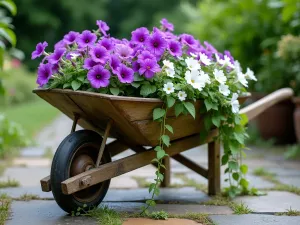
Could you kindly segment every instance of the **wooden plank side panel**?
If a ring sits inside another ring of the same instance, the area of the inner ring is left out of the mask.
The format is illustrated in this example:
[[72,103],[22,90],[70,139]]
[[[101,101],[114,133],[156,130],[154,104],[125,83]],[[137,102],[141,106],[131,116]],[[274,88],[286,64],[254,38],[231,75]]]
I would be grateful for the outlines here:
[[87,97],[83,95],[75,95],[69,92],[68,96],[78,105],[79,105],[86,115],[89,120],[93,121],[94,126],[98,127],[102,130],[104,130],[106,125],[111,118],[114,122],[110,132],[111,136],[120,139],[129,139],[132,144],[146,145],[150,144],[147,139],[142,135],[141,130],[136,129],[135,127],[131,125],[127,119],[123,116],[121,112],[116,109],[110,100],[98,98],[97,96],[89,96],[88,100]]
[[[203,117],[202,117],[198,114],[195,120],[191,115],[183,116],[179,116],[178,118],[174,117],[169,118],[166,120],[166,124],[168,124],[172,126],[174,131],[174,134],[171,133],[167,131],[167,133],[170,137],[171,140],[175,140],[188,136],[199,133],[203,128],[204,124]],[[161,124],[156,121],[150,120],[146,120],[142,121],[135,121],[131,123],[139,130],[141,130],[142,134],[148,139],[151,144],[151,146],[155,146],[159,143],[160,131],[160,125]]]

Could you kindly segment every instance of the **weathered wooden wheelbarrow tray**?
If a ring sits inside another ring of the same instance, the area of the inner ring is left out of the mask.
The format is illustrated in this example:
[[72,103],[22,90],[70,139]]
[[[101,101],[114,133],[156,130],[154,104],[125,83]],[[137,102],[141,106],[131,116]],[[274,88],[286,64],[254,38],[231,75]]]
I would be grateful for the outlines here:
[[[158,123],[152,119],[153,109],[162,106],[163,102],[158,99],[114,96],[110,95],[78,91],[55,89],[37,89],[33,92],[64,113],[74,121],[71,129],[71,133],[60,145],[54,157],[51,170],[51,175],[41,180],[42,191],[52,191],[57,202],[65,211],[70,212],[84,204],[97,205],[102,201],[107,191],[110,179],[125,173],[150,164],[156,153],[153,149],[147,150],[142,146],[157,146],[160,128]],[[211,131],[204,143],[200,141],[199,134],[203,128],[203,115],[197,113],[195,119],[189,115],[176,117],[173,109],[169,109],[166,122],[174,128],[174,135],[170,133],[171,145],[166,151],[172,158],[208,179],[209,194],[216,194],[220,192],[220,144],[214,140],[218,133],[217,129]],[[292,97],[293,93],[291,89],[286,88],[277,91],[254,103],[241,110],[240,113],[245,113],[250,120],[271,106],[282,100]],[[182,152],[208,142],[208,169],[204,168],[180,154]],[[111,157],[130,148],[137,153],[133,155],[111,162]],[[169,157],[163,161],[166,165],[164,187],[170,183],[170,174]],[[75,131],[77,123],[85,129],[97,132],[99,139],[97,143],[97,135]],[[114,142],[106,144],[107,137],[117,138]],[[194,105],[198,108],[204,103],[198,100]],[[248,97],[240,97],[239,100],[242,104]],[[90,154],[87,149],[94,149],[96,153]],[[72,141],[74,146],[69,146]],[[55,178],[61,176],[61,180]],[[96,137],[93,140],[90,136]],[[92,139],[85,142],[85,139]],[[62,161],[63,156],[66,162]],[[67,151],[69,155],[65,157]],[[72,150],[69,148],[77,148]]]

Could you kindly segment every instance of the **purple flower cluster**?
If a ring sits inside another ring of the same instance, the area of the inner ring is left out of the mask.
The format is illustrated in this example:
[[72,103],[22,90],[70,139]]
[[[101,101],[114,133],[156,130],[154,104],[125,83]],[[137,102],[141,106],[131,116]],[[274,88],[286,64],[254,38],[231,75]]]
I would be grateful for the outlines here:
[[99,19],[96,23],[99,29],[95,32],[86,30],[81,33],[71,31],[65,35],[63,39],[55,44],[53,53],[50,54],[45,52],[45,48],[48,46],[47,42],[40,43],[36,46],[36,50],[32,54],[32,60],[43,55],[45,56],[38,69],[38,74],[37,83],[41,86],[47,84],[52,75],[56,73],[62,74],[65,66],[68,65],[78,66],[87,71],[87,78],[93,88],[97,88],[107,87],[110,83],[110,78],[115,76],[120,83],[133,83],[135,73],[148,79],[152,78],[161,71],[163,65],[162,61],[166,59],[175,61],[180,59],[185,56],[195,56],[199,58],[200,53],[205,54],[210,60],[215,60],[215,53],[223,60],[225,55],[233,62],[235,61],[228,50],[222,54],[217,51],[212,45],[207,42],[203,45],[191,35],[187,34],[182,34],[178,36],[173,34],[174,26],[165,19],[161,19],[161,29],[154,27],[152,31],[142,27],[132,31],[130,40],[113,38],[108,34],[109,28],[107,24]]

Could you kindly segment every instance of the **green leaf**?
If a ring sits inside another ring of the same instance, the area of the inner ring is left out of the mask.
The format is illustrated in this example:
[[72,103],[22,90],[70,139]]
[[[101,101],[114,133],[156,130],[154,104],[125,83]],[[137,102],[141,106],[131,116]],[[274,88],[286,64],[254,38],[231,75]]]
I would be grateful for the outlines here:
[[114,95],[118,95],[120,93],[120,89],[116,87],[117,88],[110,88],[110,92]]
[[143,81],[144,80],[143,76],[140,75],[136,73],[134,75],[134,81]]
[[240,183],[241,186],[245,188],[248,188],[249,184],[249,183],[246,179],[242,178],[239,183]]
[[170,146],[170,139],[168,135],[162,135],[161,138],[163,142],[167,147]]
[[84,76],[81,76],[77,77],[77,81],[78,80],[82,82],[84,82],[85,78]]
[[74,91],[78,90],[81,86],[82,84],[76,80],[73,80],[71,84],[72,88]]
[[177,118],[183,111],[184,109],[184,107],[182,103],[178,103],[176,104],[175,105],[175,114]]
[[150,199],[146,201],[146,204],[150,206],[155,206],[156,204],[154,200]]
[[211,101],[209,99],[205,99],[204,102],[207,110],[208,112],[211,108],[212,109],[213,106],[212,105]]
[[162,151],[163,149],[162,150],[161,146],[157,146],[153,149],[156,151]]
[[212,118],[212,122],[216,127],[220,127],[221,117],[217,116],[213,116]]
[[238,170],[238,163],[234,161],[229,161],[228,163],[228,167],[232,170]]
[[71,84],[70,83],[66,83],[63,85],[63,89],[71,87]]
[[156,91],[156,87],[153,85],[147,84],[143,84],[145,85],[142,85],[140,92],[141,95],[145,97],[155,92]]
[[248,116],[245,114],[240,114],[241,120],[240,122],[242,126],[246,126],[244,125],[248,124],[249,120],[248,121]]
[[155,108],[153,112],[153,120],[156,120],[163,117],[165,115],[166,111],[163,109],[159,108]]
[[222,161],[222,165],[226,165],[228,161],[228,156],[229,155],[225,154],[222,156],[222,160],[220,161]]
[[183,102],[183,104],[184,106],[193,117],[195,120],[195,109],[194,105],[190,102]]
[[149,187],[149,192],[150,194],[155,187],[155,183],[151,183]]
[[247,174],[248,170],[248,166],[244,164],[240,166],[240,170],[243,174]]
[[157,151],[157,155],[156,153],[157,156],[158,161],[159,160],[163,158],[165,155],[165,151],[163,150]]
[[156,174],[161,182],[162,181],[164,180],[164,175],[162,174],[158,171],[156,171]]
[[208,132],[211,128],[212,126],[212,121],[210,117],[211,116],[205,116],[204,121],[205,128]]
[[132,86],[136,88],[140,87],[141,84],[136,82],[134,82],[130,84],[132,85]]
[[173,134],[174,133],[173,130],[172,126],[171,126],[167,124],[166,123],[165,127],[167,130]]
[[0,36],[4,37],[6,40],[10,42],[13,47],[17,46],[16,45],[16,36],[15,34],[11,29],[7,28],[0,28]]
[[173,97],[169,96],[167,98],[167,104],[168,108],[171,108],[175,103],[175,99]]
[[15,3],[13,1],[9,0],[1,0],[0,2],[0,6],[4,6],[5,7],[10,11],[13,16],[15,16],[17,12],[17,8]]
[[239,180],[239,173],[236,172],[232,174],[233,179],[237,181]]
[[237,141],[241,144],[244,145],[244,134],[242,133],[234,133],[234,136]]

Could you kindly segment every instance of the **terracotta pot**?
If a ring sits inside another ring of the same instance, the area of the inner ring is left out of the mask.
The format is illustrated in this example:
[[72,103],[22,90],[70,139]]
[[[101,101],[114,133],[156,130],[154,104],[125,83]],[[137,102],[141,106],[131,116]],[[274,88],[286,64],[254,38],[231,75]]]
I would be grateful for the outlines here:
[[[286,100],[288,101],[283,101],[271,107],[258,116],[255,120],[255,122],[262,138],[266,140],[270,139],[274,139],[276,144],[292,144],[296,142],[295,131],[294,126],[293,115],[295,106],[291,100]],[[257,93],[253,93],[251,98],[255,101],[265,96],[264,94]],[[299,116],[300,118],[300,113]]]
[[298,143],[300,144],[300,97],[295,97],[293,100],[295,104],[295,108],[296,106],[294,113],[294,123],[296,135]]

